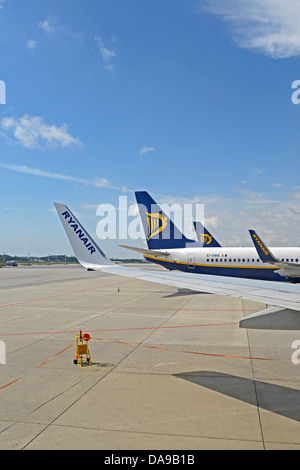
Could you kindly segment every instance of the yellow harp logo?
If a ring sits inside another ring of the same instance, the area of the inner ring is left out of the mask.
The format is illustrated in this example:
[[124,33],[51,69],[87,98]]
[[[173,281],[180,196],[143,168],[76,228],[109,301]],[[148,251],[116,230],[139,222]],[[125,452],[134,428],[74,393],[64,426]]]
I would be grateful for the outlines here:
[[210,236],[207,234],[199,234],[201,243],[209,245],[212,241],[212,236]]
[[164,230],[166,228],[167,224],[167,216],[162,216],[162,214],[158,213],[147,213],[148,219],[148,237],[147,241]]

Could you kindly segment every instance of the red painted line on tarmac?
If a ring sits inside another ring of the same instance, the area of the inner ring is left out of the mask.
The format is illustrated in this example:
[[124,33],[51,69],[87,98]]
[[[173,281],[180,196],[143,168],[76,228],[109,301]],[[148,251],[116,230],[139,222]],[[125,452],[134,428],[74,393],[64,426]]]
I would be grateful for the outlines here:
[[110,342],[110,343],[127,345],[134,346],[140,346],[144,348],[167,351],[183,353],[188,354],[192,354],[204,356],[209,356],[213,357],[226,358],[243,359],[254,360],[282,362],[292,362],[292,359],[277,359],[271,358],[253,357],[247,356],[225,355],[209,353],[206,353],[194,351],[180,350],[170,348],[158,347],[146,345],[139,343],[132,343],[126,342],[116,341],[100,338],[94,338],[94,339],[105,342]]
[[45,361],[36,367],[33,368],[26,373],[14,380],[10,382],[5,385],[0,387],[0,390],[2,390],[15,383],[29,374],[35,370],[41,367],[67,350],[76,343],[74,342],[72,343],[61,351],[56,354]]

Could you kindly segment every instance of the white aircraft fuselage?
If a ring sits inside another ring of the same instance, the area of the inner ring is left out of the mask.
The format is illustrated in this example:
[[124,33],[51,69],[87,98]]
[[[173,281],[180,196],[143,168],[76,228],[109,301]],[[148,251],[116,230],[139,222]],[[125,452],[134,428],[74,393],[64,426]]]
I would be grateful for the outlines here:
[[[254,279],[271,280],[275,281],[300,282],[300,277],[297,273],[294,277],[286,277],[279,274],[281,269],[276,266],[262,262],[259,258],[256,249],[251,247],[232,247],[206,248],[193,247],[189,248],[181,248],[162,250],[157,250],[157,256],[152,254],[144,254],[145,259],[163,266],[168,269],[186,272],[237,277],[244,277]],[[299,273],[300,271],[300,247],[275,247],[270,249],[279,260],[290,263],[299,263]]]

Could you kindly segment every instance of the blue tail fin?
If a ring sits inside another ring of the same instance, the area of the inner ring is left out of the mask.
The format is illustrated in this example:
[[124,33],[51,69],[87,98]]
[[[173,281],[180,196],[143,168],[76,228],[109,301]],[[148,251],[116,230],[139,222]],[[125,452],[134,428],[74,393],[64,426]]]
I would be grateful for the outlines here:
[[147,192],[143,191],[135,192],[135,194],[145,234],[149,251],[150,250],[178,248],[184,248],[187,246],[195,246],[195,241],[191,239],[186,238],[163,211]]
[[199,242],[201,242],[203,247],[206,248],[206,247],[210,248],[215,247],[221,247],[221,246],[217,241],[211,234],[207,229],[205,226],[203,226],[201,222],[198,222],[194,221],[193,223],[196,234]]
[[275,257],[269,249],[264,243],[254,230],[249,230],[253,243],[262,262],[266,263],[275,264],[273,263],[277,264],[281,262],[276,258]]

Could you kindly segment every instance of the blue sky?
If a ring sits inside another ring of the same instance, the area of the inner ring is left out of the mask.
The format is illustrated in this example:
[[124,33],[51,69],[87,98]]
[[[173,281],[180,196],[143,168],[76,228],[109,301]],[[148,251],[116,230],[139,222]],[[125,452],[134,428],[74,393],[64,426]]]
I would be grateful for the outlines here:
[[[298,0],[151,0],[85,0],[0,0],[0,79],[6,84],[6,104],[0,104],[0,212],[1,218],[0,253],[43,255],[50,253],[72,253],[53,208],[53,201],[66,202],[95,236],[97,223],[96,206],[106,203],[117,205],[119,196],[127,195],[130,203],[134,202],[134,190],[147,190],[160,202],[205,203],[206,224],[222,244],[249,245],[248,228],[254,228],[273,246],[299,244],[300,201],[299,162],[300,107],[292,103],[292,83],[299,78],[300,35],[299,31],[300,9]],[[107,240],[101,244],[109,256],[127,256],[118,246],[118,240]]]

